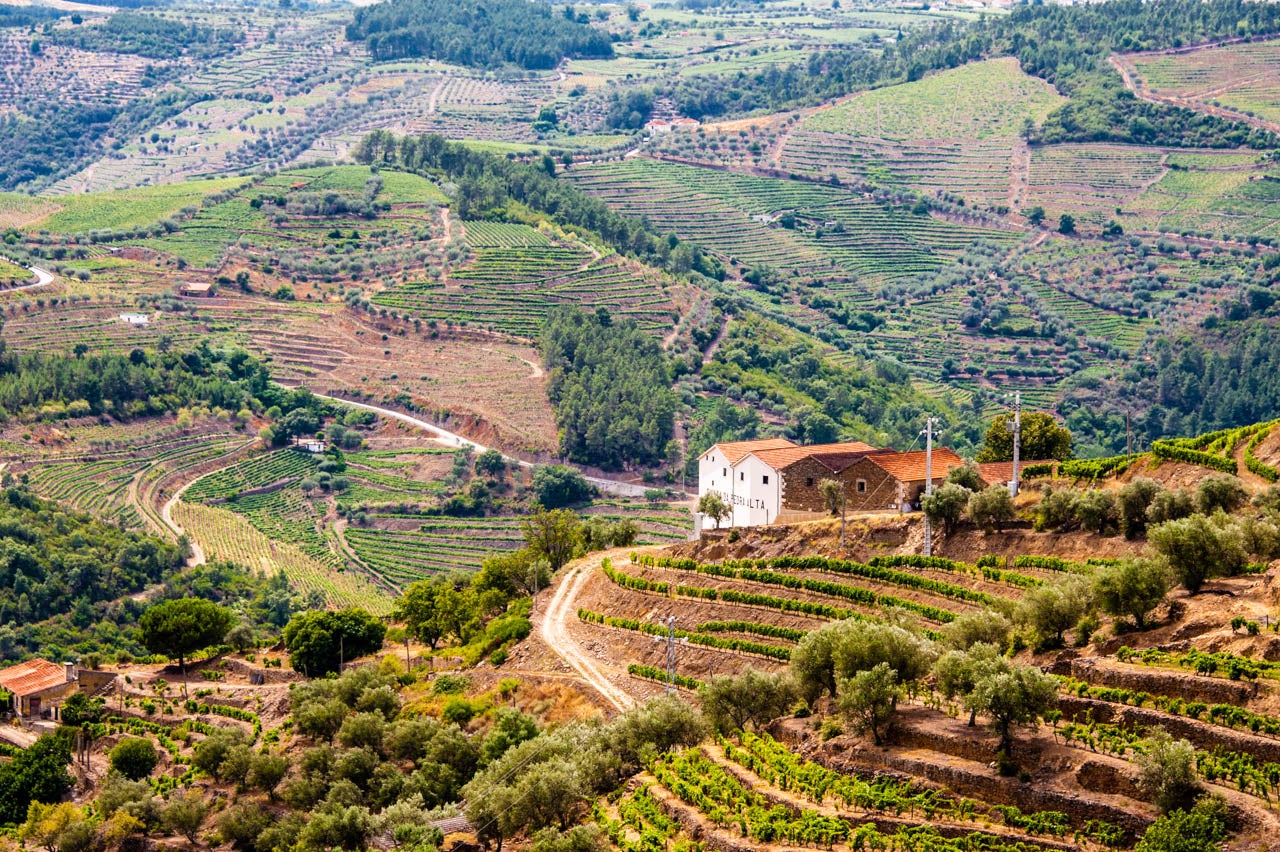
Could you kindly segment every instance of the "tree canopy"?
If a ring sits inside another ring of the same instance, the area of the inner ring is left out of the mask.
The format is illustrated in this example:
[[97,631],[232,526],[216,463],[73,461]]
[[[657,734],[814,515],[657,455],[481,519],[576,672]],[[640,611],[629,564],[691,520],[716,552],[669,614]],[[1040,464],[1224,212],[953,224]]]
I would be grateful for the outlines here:
[[[1072,436],[1069,430],[1059,424],[1051,415],[1041,412],[1028,412],[1021,416],[1020,459],[1027,460],[1071,459]],[[1010,429],[1013,418],[1013,414],[1003,413],[994,418],[987,430],[984,445],[977,455],[978,462],[999,462],[1013,460],[1013,435]]]
[[153,653],[162,654],[178,660],[180,666],[185,667],[185,659],[194,652],[221,643],[235,619],[230,611],[209,601],[197,598],[183,598],[164,601],[153,606],[145,612],[139,622],[140,642]]
[[449,63],[485,68],[513,65],[528,69],[552,69],[565,57],[611,58],[614,52],[608,34],[572,17],[554,14],[550,6],[517,0],[467,0],[458,3],[447,0],[386,0],[375,5],[358,8],[345,33],[350,41],[364,41],[376,61],[413,57],[431,57]]
[[643,332],[630,321],[616,322],[606,313],[564,309],[550,313],[542,329],[541,350],[549,376],[548,391],[559,427],[561,451],[572,461],[613,469],[632,465],[653,466],[664,461],[674,430],[675,397],[671,389],[671,373],[658,339]]
[[352,608],[339,611],[312,611],[295,615],[284,629],[284,646],[290,651],[290,667],[310,677],[319,677],[338,671],[343,663],[371,653],[381,648],[386,630],[385,624],[362,609]]

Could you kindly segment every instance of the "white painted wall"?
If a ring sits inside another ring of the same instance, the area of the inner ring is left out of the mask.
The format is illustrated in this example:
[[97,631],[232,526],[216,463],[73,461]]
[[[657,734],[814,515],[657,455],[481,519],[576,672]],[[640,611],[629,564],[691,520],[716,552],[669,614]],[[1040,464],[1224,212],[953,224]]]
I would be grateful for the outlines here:
[[[777,472],[753,455],[747,455],[735,465],[730,465],[721,452],[713,447],[699,459],[699,497],[712,492],[717,493],[731,507],[732,515],[721,524],[736,527],[766,525],[776,519],[781,506],[781,478]],[[704,529],[714,529],[714,520],[705,518]]]

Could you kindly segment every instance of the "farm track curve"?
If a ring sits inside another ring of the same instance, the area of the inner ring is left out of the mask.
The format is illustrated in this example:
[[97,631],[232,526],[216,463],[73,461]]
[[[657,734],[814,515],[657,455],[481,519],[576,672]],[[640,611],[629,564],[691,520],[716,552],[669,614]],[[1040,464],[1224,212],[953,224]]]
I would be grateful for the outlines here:
[[577,618],[576,599],[583,587],[600,564],[601,554],[595,554],[572,565],[564,571],[552,597],[538,621],[539,636],[546,645],[574,669],[588,685],[594,689],[615,709],[623,711],[637,704],[635,699],[611,681],[608,675],[582,648],[568,632],[568,620]]

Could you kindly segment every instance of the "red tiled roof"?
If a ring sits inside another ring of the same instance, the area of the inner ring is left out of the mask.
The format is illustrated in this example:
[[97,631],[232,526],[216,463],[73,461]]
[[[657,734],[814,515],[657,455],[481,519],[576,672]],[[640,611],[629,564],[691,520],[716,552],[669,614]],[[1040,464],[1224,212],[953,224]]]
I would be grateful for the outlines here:
[[846,442],[839,443],[799,446],[753,451],[754,455],[766,464],[778,471],[807,458],[851,453],[862,454],[877,451],[874,447],[862,442]]
[[766,450],[772,450],[795,447],[795,443],[783,438],[769,438],[757,440],[719,443],[712,448],[718,449],[723,453],[729,464],[733,465],[750,453]]
[[[914,451],[913,452],[876,454],[868,456],[870,460],[900,482],[923,482],[926,478],[926,451]],[[932,467],[932,475],[935,482],[942,480],[951,469],[963,466],[963,460],[951,450],[946,448],[935,448],[933,452]]]
[[42,659],[35,659],[0,670],[0,687],[18,696],[26,696],[41,692],[66,683],[66,673],[64,667]]
[[[989,484],[1006,484],[1012,479],[1012,461],[999,462],[979,463],[977,467],[983,481]],[[1030,465],[1056,465],[1060,463],[1055,460],[1030,460],[1019,462],[1020,472]]]

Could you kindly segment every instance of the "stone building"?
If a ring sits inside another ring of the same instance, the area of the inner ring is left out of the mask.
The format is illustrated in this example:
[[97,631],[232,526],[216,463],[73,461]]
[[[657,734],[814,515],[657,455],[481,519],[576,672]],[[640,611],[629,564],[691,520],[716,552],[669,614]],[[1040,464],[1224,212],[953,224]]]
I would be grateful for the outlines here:
[[[925,485],[925,451],[901,453],[856,442],[801,446],[782,438],[716,444],[699,457],[699,496],[716,492],[731,509],[728,526],[755,526],[812,519],[826,515],[826,505],[821,490],[821,481],[831,479],[843,483],[847,512],[916,510]],[[940,483],[951,469],[963,465],[963,460],[948,448],[934,449],[932,473],[935,484]]]
[[0,670],[0,688],[12,696],[13,712],[22,717],[32,717],[48,714],[78,687],[75,666],[70,663],[59,665],[43,659],[34,659]]

